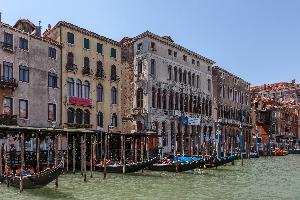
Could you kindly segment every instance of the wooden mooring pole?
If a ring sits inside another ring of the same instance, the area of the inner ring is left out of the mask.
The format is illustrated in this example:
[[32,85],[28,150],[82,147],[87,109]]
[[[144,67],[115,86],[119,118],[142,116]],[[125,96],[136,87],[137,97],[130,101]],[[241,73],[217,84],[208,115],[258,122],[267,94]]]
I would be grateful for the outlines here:
[[122,170],[123,174],[125,174],[126,170],[126,162],[125,153],[126,149],[125,140],[125,136],[121,136],[121,150],[122,154],[123,168],[123,172]]
[[37,161],[36,166],[36,173],[39,173],[40,169],[40,161],[39,163],[40,159],[40,141],[39,134],[40,133],[36,132],[36,163]]
[[91,179],[93,176],[92,172],[93,168],[93,155],[94,157],[93,153],[94,145],[93,146],[94,140],[93,142],[93,137],[91,134],[90,145],[90,175]]
[[104,168],[103,176],[104,174],[103,178],[106,179],[106,163],[107,149],[107,134],[104,135],[104,141],[105,139],[104,144],[104,162],[103,160],[104,164],[103,162]]
[[[54,144],[55,142],[54,146],[55,150],[55,167],[57,167],[58,163],[58,135],[55,135]],[[55,185],[57,189],[58,186],[58,176],[55,181]]]
[[76,162],[75,158],[76,154],[76,142],[75,144],[76,140],[75,142],[76,137],[75,133],[72,138],[73,141],[71,142],[73,142],[72,147],[72,152],[73,156],[72,154],[73,166],[73,174],[75,174],[76,166],[75,167]]
[[86,134],[85,132],[84,137],[83,142],[84,140],[83,147],[83,156],[84,160],[83,158],[83,163],[84,167],[83,165],[84,175],[84,182],[86,182],[87,181],[86,170],[87,172],[86,167],[86,152],[87,154],[86,149],[86,141],[87,143],[86,138]]
[[25,144],[24,139],[24,132],[22,132],[21,135],[20,152],[21,150],[21,163],[20,178],[20,192],[23,192],[23,172],[25,164],[24,145]]

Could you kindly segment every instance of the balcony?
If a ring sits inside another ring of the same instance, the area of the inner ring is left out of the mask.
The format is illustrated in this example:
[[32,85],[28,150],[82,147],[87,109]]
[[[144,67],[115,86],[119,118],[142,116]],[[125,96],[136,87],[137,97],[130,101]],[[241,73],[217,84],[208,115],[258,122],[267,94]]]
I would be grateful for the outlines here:
[[67,104],[72,105],[87,107],[91,107],[93,102],[92,103],[92,99],[89,99],[77,97],[67,97]]
[[70,123],[65,123],[65,125],[69,128],[92,128],[93,125],[91,124],[84,124]]
[[104,79],[105,78],[105,74],[103,69],[101,70],[97,70],[96,75],[97,78],[100,79]]
[[2,49],[5,50],[12,52],[13,52],[13,44],[5,42],[3,42]]
[[1,76],[0,79],[0,87],[7,88],[16,89],[14,88],[18,87],[18,85],[16,81],[16,79],[3,76]]
[[4,114],[0,114],[0,124],[3,125],[17,125],[17,115],[10,115]]
[[77,65],[73,64],[66,64],[66,70],[70,72],[77,72],[78,68],[77,69]]
[[83,67],[82,74],[84,75],[88,75],[88,76],[93,74],[91,69],[89,68],[91,67]]

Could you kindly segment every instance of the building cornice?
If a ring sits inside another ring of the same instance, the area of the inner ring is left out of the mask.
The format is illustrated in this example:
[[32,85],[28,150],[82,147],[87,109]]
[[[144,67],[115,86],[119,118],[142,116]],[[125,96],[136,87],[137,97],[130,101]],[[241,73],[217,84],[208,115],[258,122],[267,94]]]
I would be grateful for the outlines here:
[[62,44],[61,43],[54,40],[50,38],[46,37],[41,37],[31,34],[29,34],[12,26],[8,24],[0,22],[0,27],[2,27],[10,29],[10,30],[18,33],[23,34],[29,37],[45,42],[47,42],[47,43],[61,48],[62,46]]
[[193,56],[211,65],[215,64],[215,61],[214,61],[203,56],[188,49],[180,45],[173,42],[169,39],[168,38],[159,36],[149,31],[147,31],[141,34],[136,36],[137,37],[132,38],[130,42],[126,41],[126,46],[133,43],[142,38],[148,37],[152,39],[154,39],[164,44],[168,45],[181,51],[183,51],[190,55],[191,56]]
[[105,41],[111,44],[116,46],[121,47],[120,43],[111,39],[100,35],[96,33],[80,27],[71,23],[64,21],[59,21],[54,27],[49,30],[49,29],[44,32],[43,35],[47,37],[50,33],[56,29],[61,27],[62,26],[66,27],[81,33],[89,36],[92,37],[96,38],[100,40]]

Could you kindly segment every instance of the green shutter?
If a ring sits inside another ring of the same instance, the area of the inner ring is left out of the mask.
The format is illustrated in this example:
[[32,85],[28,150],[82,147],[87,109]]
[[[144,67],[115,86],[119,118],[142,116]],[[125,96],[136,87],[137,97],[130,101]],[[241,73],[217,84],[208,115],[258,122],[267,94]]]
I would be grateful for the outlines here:
[[101,53],[102,55],[103,51],[103,45],[99,43],[97,43],[97,53]]
[[67,36],[68,43],[73,44],[74,44],[74,34],[69,32],[68,31]]
[[84,47],[85,49],[89,49],[89,39],[84,38]]
[[112,48],[111,49],[111,57],[116,58],[116,49]]

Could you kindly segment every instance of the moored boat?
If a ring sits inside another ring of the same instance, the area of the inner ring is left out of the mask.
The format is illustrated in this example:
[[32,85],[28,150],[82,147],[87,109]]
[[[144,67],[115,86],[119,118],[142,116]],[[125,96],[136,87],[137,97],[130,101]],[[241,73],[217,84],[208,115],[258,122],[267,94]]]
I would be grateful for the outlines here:
[[[61,160],[61,162],[55,167],[51,169],[48,169],[39,173],[35,174],[23,173],[23,177],[22,179],[23,185],[23,189],[28,189],[39,188],[45,186],[57,178],[63,173],[64,165],[63,160]],[[19,175],[17,176],[13,176],[8,178],[10,184],[11,186],[19,188],[20,186],[20,181],[21,179]]]
[[[126,164],[125,167],[125,173],[130,173],[139,171],[146,168],[151,165],[159,161],[159,157],[155,157],[155,158],[148,160],[142,161],[144,162],[139,162],[130,164]],[[124,165],[118,164],[111,164],[106,166],[106,172],[109,173],[123,173],[123,169]],[[96,165],[95,170],[99,172],[104,172],[104,166],[102,165]]]
[[300,154],[300,149],[289,149],[288,152],[288,154]]

